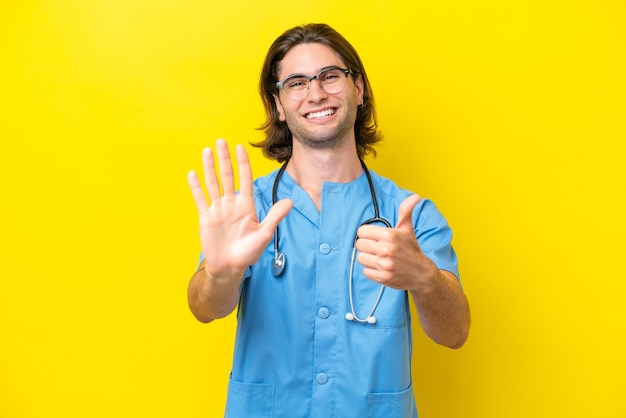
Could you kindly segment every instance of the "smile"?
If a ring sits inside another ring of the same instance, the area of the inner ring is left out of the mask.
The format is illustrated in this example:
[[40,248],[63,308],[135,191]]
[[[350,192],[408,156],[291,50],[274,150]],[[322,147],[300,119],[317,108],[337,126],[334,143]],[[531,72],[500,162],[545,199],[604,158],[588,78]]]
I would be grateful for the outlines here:
[[334,114],[335,114],[336,110],[335,108],[329,108],[331,109],[326,109],[322,111],[309,113],[305,115],[305,118],[310,119],[322,119],[330,116]]

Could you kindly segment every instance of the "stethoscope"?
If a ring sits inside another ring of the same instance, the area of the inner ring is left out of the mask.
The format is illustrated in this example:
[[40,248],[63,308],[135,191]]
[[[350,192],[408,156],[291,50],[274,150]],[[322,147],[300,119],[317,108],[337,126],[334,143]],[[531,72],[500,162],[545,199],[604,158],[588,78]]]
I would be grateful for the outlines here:
[[[349,321],[354,321],[362,323],[376,324],[376,319],[374,313],[380,302],[385,286],[381,285],[376,299],[371,309],[365,318],[358,317],[355,311],[353,295],[353,274],[357,251],[356,244],[358,237],[355,233],[351,258],[348,283],[350,307],[351,311],[345,314],[345,319]],[[360,226],[376,223],[382,223],[388,228],[392,228],[390,222],[380,216],[376,195],[370,173],[362,159],[360,162],[368,181],[374,212],[374,217],[366,220],[359,225]],[[280,276],[283,272],[286,264],[285,254],[279,250],[278,237],[278,225],[274,233],[274,259],[271,268],[272,274],[276,277]],[[272,192],[272,204],[275,204],[277,200],[277,192],[279,181],[286,168],[288,162],[285,162],[279,170],[274,181]]]

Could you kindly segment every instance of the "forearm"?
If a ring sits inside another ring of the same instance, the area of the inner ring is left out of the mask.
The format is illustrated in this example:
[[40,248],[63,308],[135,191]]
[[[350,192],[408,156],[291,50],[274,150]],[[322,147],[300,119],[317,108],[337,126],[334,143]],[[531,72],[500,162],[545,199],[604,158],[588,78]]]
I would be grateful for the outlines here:
[[198,271],[193,275],[189,283],[188,294],[188,301],[190,309],[194,316],[201,322],[208,323],[215,319],[223,318],[232,312],[238,304],[239,298],[239,291],[242,274],[234,274],[230,277],[222,277],[220,278],[210,277],[202,264]]
[[429,286],[416,290],[410,291],[417,309],[419,319],[423,329],[429,337],[438,343],[451,348],[460,348],[465,342],[468,336],[470,324],[470,313],[468,301],[454,275],[448,272],[437,270]]

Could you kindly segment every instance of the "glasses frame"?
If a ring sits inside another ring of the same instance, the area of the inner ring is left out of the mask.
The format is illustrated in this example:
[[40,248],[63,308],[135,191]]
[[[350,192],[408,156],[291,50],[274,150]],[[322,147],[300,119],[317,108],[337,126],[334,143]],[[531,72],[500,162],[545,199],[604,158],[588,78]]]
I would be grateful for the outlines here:
[[[320,87],[324,91],[329,94],[335,94],[340,92],[341,90],[334,93],[330,93],[325,90],[321,82],[319,77],[324,73],[333,70],[338,70],[344,73],[344,74],[347,79],[349,75],[354,73],[351,69],[338,67],[339,66],[329,66],[321,69],[317,74],[313,76],[309,76],[305,74],[296,73],[289,76],[283,80],[276,83],[276,86],[285,93],[286,97],[294,101],[299,101],[304,100],[308,97],[312,80],[317,79]],[[308,81],[306,94],[303,98],[299,99],[293,99],[285,92],[284,88],[284,84],[290,80],[294,78],[300,78],[304,78]]]

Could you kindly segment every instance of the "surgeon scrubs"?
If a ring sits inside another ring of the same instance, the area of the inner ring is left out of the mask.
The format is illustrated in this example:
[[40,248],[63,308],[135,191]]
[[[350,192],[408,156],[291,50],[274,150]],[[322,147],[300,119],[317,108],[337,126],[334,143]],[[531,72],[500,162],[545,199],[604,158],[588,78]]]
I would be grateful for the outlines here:
[[[345,320],[345,313],[350,312],[349,277],[351,256],[356,230],[362,222],[374,216],[371,193],[365,173],[350,183],[325,183],[319,212],[305,191],[285,172],[279,180],[276,199],[290,198],[295,204],[279,227],[279,248],[286,256],[285,270],[278,278],[271,274],[274,255],[273,241],[269,244],[257,263],[249,268],[242,283],[234,357],[228,389],[226,418],[308,417],[312,418],[417,417],[411,377],[412,336],[408,292],[386,288],[375,312],[376,324],[371,324]],[[421,248],[440,269],[449,271],[459,277],[456,256],[451,246],[452,233],[446,221],[431,201],[423,198],[413,211],[414,230]],[[398,188],[393,182],[371,172],[381,216],[396,226],[400,203],[412,193]],[[381,286],[365,278],[360,265],[356,262],[353,274],[353,299],[356,315],[363,319],[371,311]],[[272,205],[272,189],[277,171],[255,181],[255,201],[260,221],[264,218]]]

